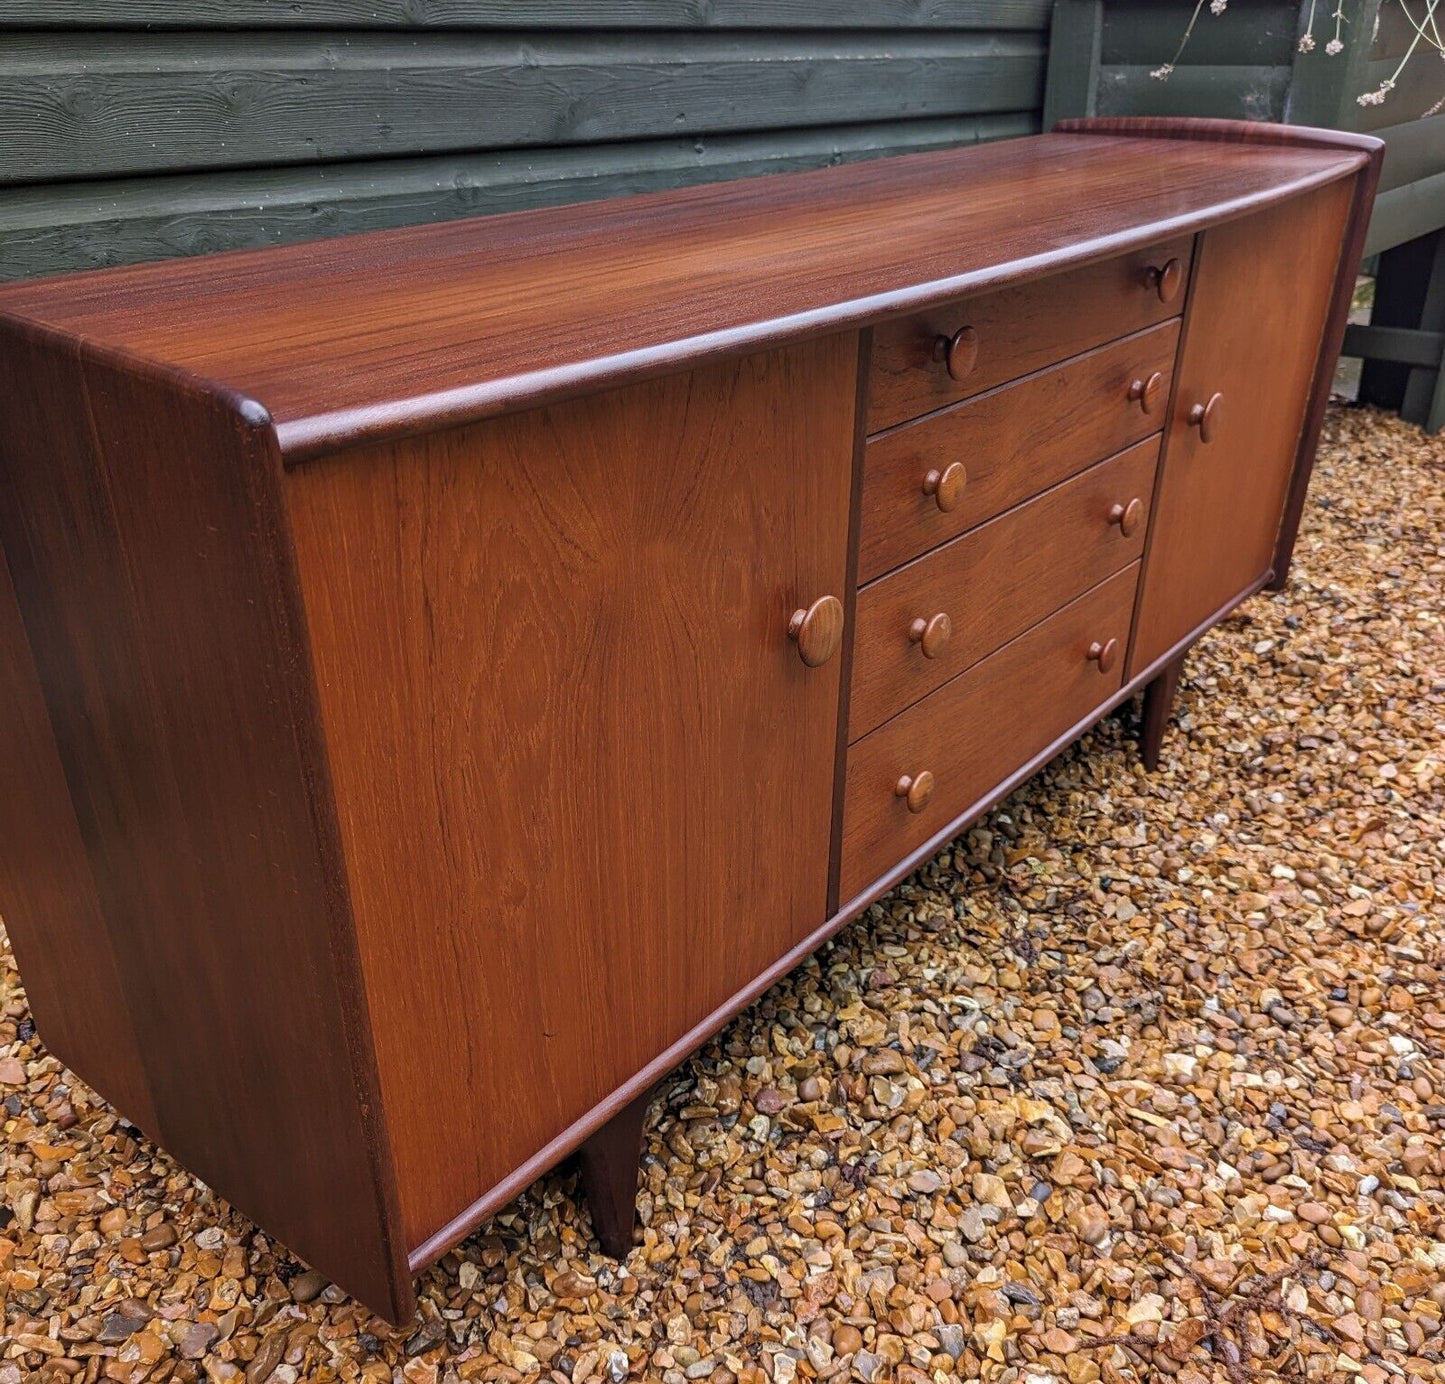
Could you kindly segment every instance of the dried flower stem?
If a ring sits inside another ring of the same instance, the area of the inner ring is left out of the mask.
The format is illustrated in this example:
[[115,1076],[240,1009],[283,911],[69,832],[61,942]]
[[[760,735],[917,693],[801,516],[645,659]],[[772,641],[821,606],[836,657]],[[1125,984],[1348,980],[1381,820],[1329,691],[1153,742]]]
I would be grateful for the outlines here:
[[1173,71],[1191,36],[1204,4],[1206,0],[1196,0],[1192,13],[1173,57],[1166,63],[1152,72],[1151,76],[1159,80],[1166,80]]
[[[1370,106],[1382,104],[1390,91],[1394,89],[1400,75],[1413,56],[1422,40],[1445,53],[1445,46],[1441,46],[1438,27],[1435,22],[1435,12],[1442,0],[1426,0],[1427,7],[1424,23],[1417,23],[1405,0],[1398,0],[1401,9],[1414,31],[1414,36],[1396,68],[1390,77],[1386,78],[1375,91],[1363,94],[1358,99],[1359,105]],[[1434,34],[1433,39],[1426,29],[1427,23]]]

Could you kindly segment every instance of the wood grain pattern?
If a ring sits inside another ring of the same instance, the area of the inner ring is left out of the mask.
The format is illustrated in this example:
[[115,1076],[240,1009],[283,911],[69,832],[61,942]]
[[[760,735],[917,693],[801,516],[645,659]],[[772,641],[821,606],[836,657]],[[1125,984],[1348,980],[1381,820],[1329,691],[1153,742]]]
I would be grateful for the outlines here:
[[[1086,655],[1092,642],[1127,638],[1139,567],[1135,563],[863,738],[849,751],[842,865],[842,897],[851,898],[1007,778],[1009,773],[1117,692],[1123,681],[1121,665],[1105,676]],[[917,813],[895,792],[902,776],[917,777],[926,771],[935,777],[932,799]]]
[[1143,179],[1137,173],[1161,152],[1153,136],[1079,133],[908,156],[859,165],[271,250],[0,287],[0,314],[38,320],[255,398],[270,411],[288,464],[356,441],[460,423],[517,407],[947,301],[1034,275],[1116,256],[1343,177],[1362,165],[1368,149],[1180,139],[1168,147],[1168,177]]
[[[119,984],[85,985],[80,997],[107,1006],[83,1026],[66,999],[47,1005],[44,980],[71,959],[55,953],[41,970],[41,1017],[60,1017],[64,1058],[99,1079],[121,1060],[128,1026],[142,1055],[149,1099],[132,1113],[186,1167],[348,1290],[404,1318],[415,1300],[395,1230],[389,1175],[317,722],[305,676],[305,639],[280,516],[281,467],[262,414],[242,401],[204,394],[50,337],[0,329],[0,360],[8,377],[26,381],[8,396],[0,442],[0,533],[91,875],[73,867],[58,894],[31,893],[6,920],[20,956],[32,959],[68,935],[77,942],[103,919]],[[56,819],[55,866],[66,865],[66,832],[53,774],[37,781],[38,807]],[[119,1101],[135,1088],[129,1071],[103,1093]],[[106,965],[105,947],[87,943],[97,977]],[[5,855],[25,845],[25,835],[0,840]]]
[[[966,398],[1178,314],[1179,307],[1160,299],[1149,273],[1177,261],[1186,279],[1193,239],[1181,238],[1065,274],[1031,281],[1000,291],[946,304],[890,323],[875,332],[870,385],[869,429],[871,433]],[[965,376],[950,372],[937,347],[965,327],[973,333],[974,362]]]
[[572,35],[540,28],[524,34],[262,32],[249,34],[11,34],[0,50],[0,181],[11,182],[412,155],[456,150],[569,144],[802,125],[1036,109],[1043,83],[1044,48],[1039,33],[681,33]]
[[[1142,589],[1131,668],[1138,669],[1153,661],[1214,609],[1272,568],[1276,540],[1300,444],[1306,407],[1319,358],[1321,337],[1332,298],[1353,189],[1348,181],[1310,194],[1294,203],[1211,229],[1202,239],[1196,266]],[[1208,442],[1189,417],[1219,392],[1218,435]]]
[[[1340,250],[1331,297],[1322,333],[1284,510],[1276,539],[1270,588],[1278,590],[1287,582],[1319,439],[1350,314],[1361,257],[1374,220],[1372,212],[1383,169],[1385,149],[1377,144],[1370,152],[1366,163],[1353,180],[1344,239]],[[1368,381],[1368,365],[1361,392]],[[1445,146],[1439,155],[1445,160]]]
[[594,398],[322,463],[291,473],[289,494],[408,1242],[418,1246],[600,1102],[826,917],[839,659],[809,670],[786,635],[790,613],[846,581],[856,339],[837,336]]
[[[1113,504],[1152,496],[1160,442],[1155,437],[1097,465],[863,589],[858,597],[849,735],[854,741],[1118,570],[1139,560],[1145,542],[1142,528],[1125,538],[1110,517]],[[927,658],[909,633],[914,620],[945,612],[953,625],[951,637],[936,657]]]
[[[1157,371],[1164,376],[1161,392],[1167,399],[1180,330],[1176,319],[878,437],[869,442],[865,459],[860,578],[868,581],[1160,429],[1164,415],[1147,415],[1128,396],[1132,380]],[[944,513],[922,487],[926,474],[957,462],[968,471],[957,507]]]
[[[364,29],[516,29],[519,13],[515,0],[305,0],[305,4],[277,4],[275,0],[49,0],[7,0],[0,27],[203,28],[300,28],[332,25]],[[693,29],[728,28],[783,29],[816,27],[820,16],[814,0],[529,0],[525,10],[528,23],[568,29]],[[832,0],[825,14],[829,27],[852,27],[1044,29],[1052,0]]]
[[0,910],[23,981],[29,1006],[48,1049],[149,1133],[160,1135],[143,1059],[133,1031],[113,944],[101,907],[4,555],[0,553],[0,788]]

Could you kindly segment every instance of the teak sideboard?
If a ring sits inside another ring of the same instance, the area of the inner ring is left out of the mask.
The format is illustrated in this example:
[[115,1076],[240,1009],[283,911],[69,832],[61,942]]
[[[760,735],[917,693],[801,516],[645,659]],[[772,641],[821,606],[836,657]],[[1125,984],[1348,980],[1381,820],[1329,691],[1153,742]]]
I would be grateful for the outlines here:
[[1144,688],[1144,754],[1155,759],[1183,651],[1244,598],[1286,574],[1378,170],[1380,144],[1363,136],[1222,122],[1093,120],[1017,141],[613,201],[12,285],[0,291],[0,705],[0,902],[42,1036],[57,1055],[199,1176],[320,1270],[393,1321],[414,1311],[413,1278],[549,1167],[578,1149],[598,1236],[613,1253],[630,1244],[640,1128],[650,1085],[831,934],[1129,694]]

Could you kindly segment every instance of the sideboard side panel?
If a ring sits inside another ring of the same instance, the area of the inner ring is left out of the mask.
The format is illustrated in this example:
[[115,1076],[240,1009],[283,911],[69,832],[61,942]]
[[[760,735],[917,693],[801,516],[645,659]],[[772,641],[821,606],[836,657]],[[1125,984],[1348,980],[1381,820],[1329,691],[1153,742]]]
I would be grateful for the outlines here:
[[786,635],[790,614],[822,595],[844,596],[853,466],[856,334],[827,338],[477,425],[316,461],[286,477],[408,1241],[417,1246],[472,1206],[826,920],[841,657],[808,669]]
[[[122,1086],[100,1087],[190,1170],[346,1289],[393,1317],[409,1314],[414,1299],[394,1231],[386,1155],[365,1055],[364,1008],[331,811],[281,497],[281,466],[264,412],[14,323],[0,325],[0,357],[10,382],[0,439],[0,533],[106,937],[76,937],[93,901],[78,882],[69,898],[32,897],[6,919],[21,959],[43,956],[37,977],[114,962],[118,983],[103,994],[57,996],[57,1004],[103,1003],[118,1037],[132,1032],[144,1064],[148,1105]],[[81,1075],[106,1083],[102,1030],[78,1030],[67,1013],[56,1033]]]
[[104,1094],[144,1131],[158,1132],[143,1060],[130,1025],[112,940],[105,923],[5,559],[0,552],[0,917],[5,920],[30,1007],[48,1049],[81,1077]]

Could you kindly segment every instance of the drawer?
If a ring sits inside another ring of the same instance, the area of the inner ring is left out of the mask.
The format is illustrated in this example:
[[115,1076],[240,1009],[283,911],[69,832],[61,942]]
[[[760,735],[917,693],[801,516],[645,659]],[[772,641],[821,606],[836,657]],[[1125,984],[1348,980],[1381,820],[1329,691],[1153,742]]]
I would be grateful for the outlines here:
[[880,325],[874,331],[870,361],[868,432],[893,425],[1016,378],[1113,339],[1181,314],[1192,255],[1193,237],[1184,238],[1058,275],[965,298]]
[[985,798],[995,788],[1078,725],[1122,686],[1124,660],[1139,565],[1134,563],[851,746],[847,759],[839,899],[847,902]]
[[1160,445],[1157,435],[1095,466],[864,588],[857,599],[849,736],[855,740],[1142,555]]
[[[1179,332],[1176,319],[871,440],[865,449],[858,580],[868,581],[1161,429],[1166,417]],[[1154,382],[1143,398],[1131,398],[1136,383]]]

